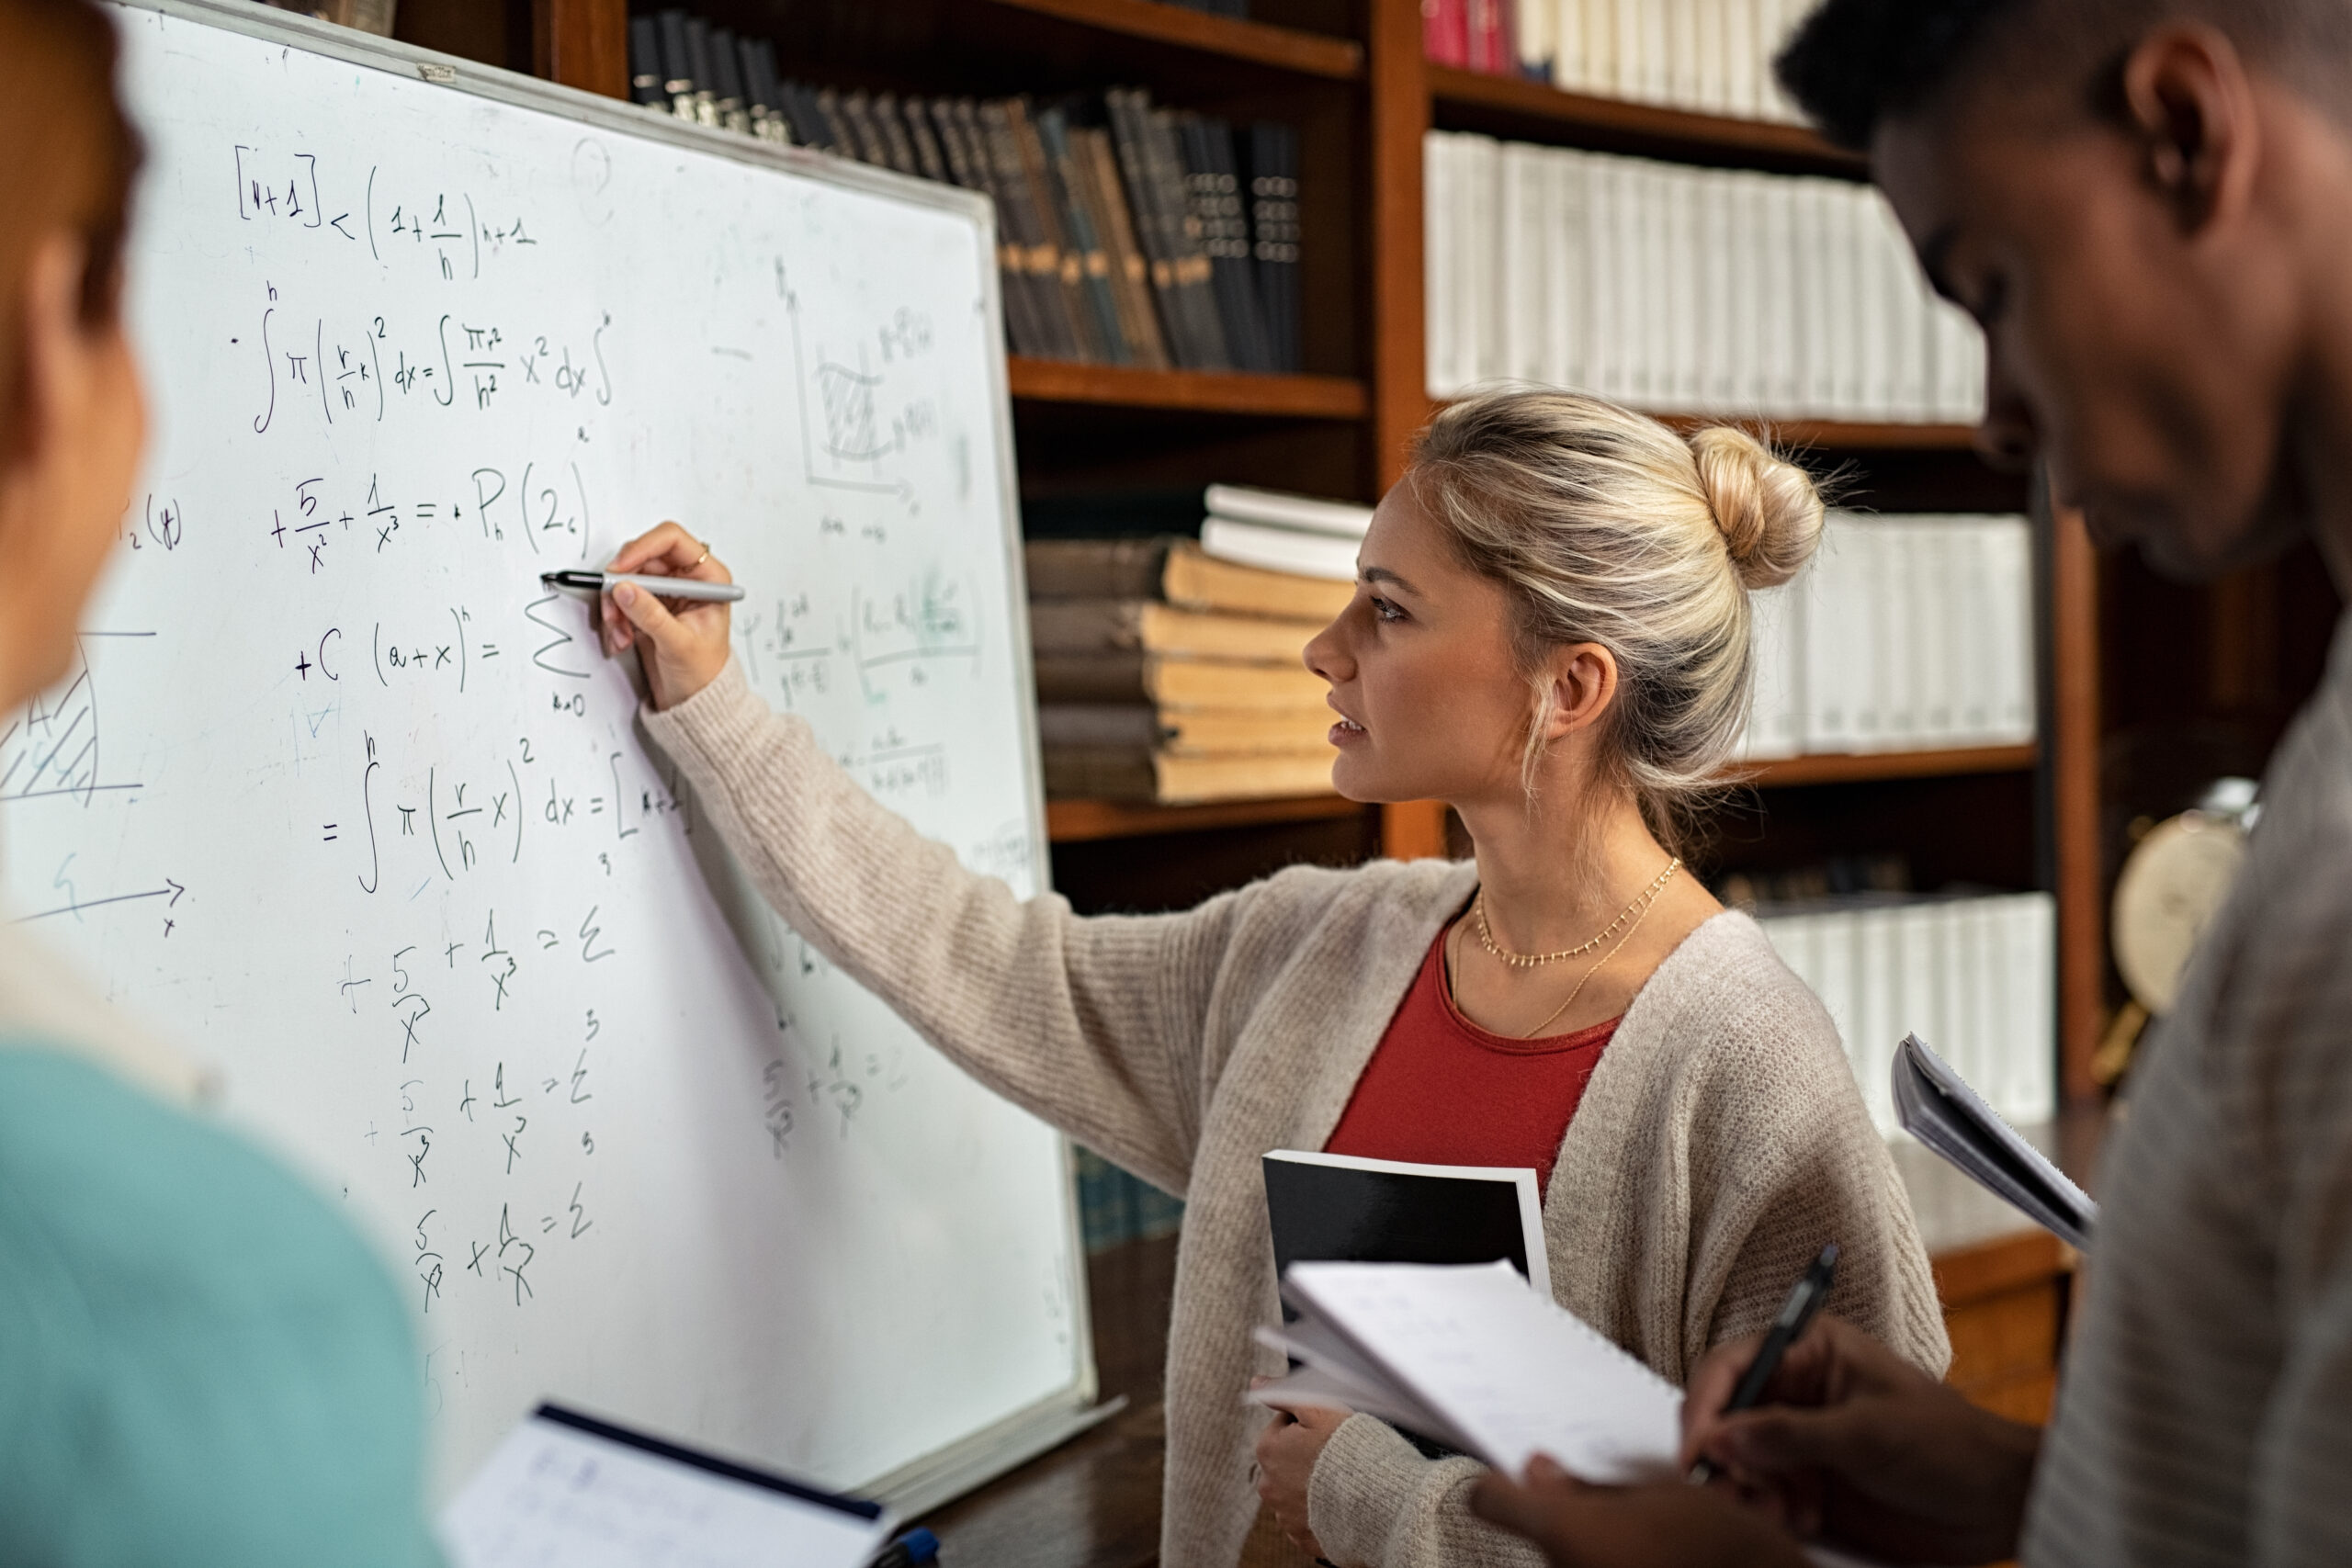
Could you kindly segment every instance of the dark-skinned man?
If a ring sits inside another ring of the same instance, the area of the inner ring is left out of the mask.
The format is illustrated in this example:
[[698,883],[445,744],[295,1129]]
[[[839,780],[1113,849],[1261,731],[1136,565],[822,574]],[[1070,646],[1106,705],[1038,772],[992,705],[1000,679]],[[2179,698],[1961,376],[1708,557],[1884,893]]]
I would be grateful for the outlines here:
[[[1754,1346],[1727,1346],[1696,1371],[1689,1393],[1685,1447],[1725,1473],[1712,1488],[1591,1489],[1551,1470],[1484,1485],[1481,1511],[1536,1540],[1562,1567],[1800,1563],[1800,1539],[1899,1562],[1976,1562],[2018,1553],[2030,1568],[2352,1564],[2352,626],[2339,627],[2325,680],[2273,758],[2246,868],[2195,955],[2180,1000],[2149,1040],[2101,1172],[2102,1217],[2053,1423],[2046,1436],[1975,1410],[1850,1327],[1826,1321],[1792,1352],[1759,1411],[1719,1415]],[[2352,0],[1828,0],[1780,59],[1781,79],[1833,139],[1864,152],[1935,284],[1984,324],[1990,349],[1984,446],[2002,460],[2043,464],[2057,502],[2081,507],[2099,541],[2137,546],[2159,570],[2200,579],[2263,559],[2307,536],[2352,598]]]

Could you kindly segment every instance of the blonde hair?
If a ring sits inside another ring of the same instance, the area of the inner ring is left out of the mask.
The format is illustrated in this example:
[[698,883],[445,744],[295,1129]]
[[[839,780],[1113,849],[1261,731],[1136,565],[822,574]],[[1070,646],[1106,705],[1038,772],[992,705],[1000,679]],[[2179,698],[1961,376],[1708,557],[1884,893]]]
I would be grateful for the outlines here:
[[1543,660],[1553,648],[1582,642],[1600,643],[1616,660],[1620,684],[1604,733],[1605,762],[1663,838],[1679,840],[1740,736],[1752,697],[1750,592],[1789,581],[1815,551],[1825,507],[1810,476],[1735,427],[1705,428],[1686,439],[1657,421],[1598,399],[1568,392],[1509,389],[1480,393],[1445,408],[1418,437],[1408,482],[1472,569],[1503,584],[1512,601],[1516,653],[1535,691],[1521,773],[1532,799],[1554,698]]

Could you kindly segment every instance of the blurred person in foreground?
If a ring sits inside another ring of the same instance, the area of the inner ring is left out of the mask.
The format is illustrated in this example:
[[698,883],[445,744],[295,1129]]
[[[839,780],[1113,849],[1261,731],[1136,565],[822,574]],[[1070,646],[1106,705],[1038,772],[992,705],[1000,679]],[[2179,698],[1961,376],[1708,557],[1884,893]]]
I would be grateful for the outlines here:
[[[2339,625],[2325,679],[2272,758],[2245,868],[2193,958],[2179,1002],[2149,1038],[2099,1176],[2103,1212],[2053,1423],[2045,1434],[1980,1412],[1850,1325],[1826,1318],[1785,1361],[1762,1409],[1726,1417],[1720,1410],[1756,1342],[1724,1346],[1693,1372],[1686,1412],[1686,1460],[1704,1454],[1725,1472],[1713,1486],[1598,1490],[1540,1465],[1521,1483],[1490,1476],[1475,1506],[1536,1540],[1556,1564],[1798,1564],[1807,1540],[1891,1562],[1956,1563],[2019,1556],[2028,1567],[2352,1563],[2352,626]],[[1781,78],[1833,140],[1866,152],[1935,286],[1983,323],[1991,353],[1981,445],[1998,459],[2044,465],[2054,502],[2081,509],[2101,544],[2136,544],[2157,569],[2193,581],[2243,568],[2311,537],[2341,593],[2352,592],[2352,0],[1828,0],[1780,57]]]
[[[439,1562],[422,1506],[422,1377],[406,1314],[385,1268],[323,1199],[199,1112],[201,1074],[165,1046],[142,1035],[15,923],[0,918],[0,1565],[47,1568],[429,1568]],[[122,255],[140,146],[114,95],[115,39],[104,14],[85,0],[0,0],[0,708],[14,712],[69,671],[81,612],[120,527],[146,433],[139,372],[121,319]]]

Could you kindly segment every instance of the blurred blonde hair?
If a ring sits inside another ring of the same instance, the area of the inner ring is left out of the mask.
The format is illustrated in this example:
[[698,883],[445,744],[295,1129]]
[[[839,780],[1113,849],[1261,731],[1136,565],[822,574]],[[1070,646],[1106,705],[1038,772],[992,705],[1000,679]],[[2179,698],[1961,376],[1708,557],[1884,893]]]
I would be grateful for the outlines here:
[[1501,389],[1478,393],[1444,409],[1418,437],[1408,482],[1472,569],[1503,584],[1512,600],[1515,650],[1534,691],[1521,773],[1532,801],[1554,699],[1543,661],[1554,648],[1589,641],[1607,648],[1619,666],[1619,690],[1601,735],[1608,773],[1634,793],[1653,829],[1679,843],[1746,725],[1752,694],[1750,592],[1787,582],[1815,551],[1825,507],[1812,478],[1743,430],[1705,428],[1686,439],[1657,421],[1590,396],[1551,390]]

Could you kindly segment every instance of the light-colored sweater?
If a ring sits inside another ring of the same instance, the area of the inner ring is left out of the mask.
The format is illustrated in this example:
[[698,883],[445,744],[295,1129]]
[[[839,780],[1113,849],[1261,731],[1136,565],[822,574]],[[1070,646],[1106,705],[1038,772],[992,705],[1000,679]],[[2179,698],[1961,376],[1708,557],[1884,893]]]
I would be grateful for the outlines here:
[[[1021,901],[873,801],[826,755],[803,720],[769,712],[732,664],[707,689],[645,723],[781,917],[977,1078],[1140,1176],[1186,1198],[1166,1376],[1168,1429],[1161,1560],[1167,1568],[1231,1568],[1256,1516],[1251,1446],[1266,1417],[1242,1400],[1251,1374],[1283,1370],[1250,1330],[1280,1318],[1260,1158],[1268,1149],[1322,1147],[1439,930],[1472,896],[1476,868],[1444,862],[1378,863],[1348,872],[1298,866],[1176,916],[1080,918],[1054,895]],[[1555,1297],[1675,1382],[1712,1346],[1765,1325],[1806,1262],[1830,1238],[1845,1249],[1831,1306],[1939,1372],[1949,1352],[1927,1260],[1896,1174],[1867,1116],[1827,1015],[1742,914],[1709,919],[1664,962],[1627,1010],[1564,1139],[1544,1210]],[[1466,1513],[1472,1461],[1427,1461],[1381,1423],[1358,1416],[1340,1427],[1318,1461],[1311,1483],[1310,1523],[1334,1562],[1390,1567],[1539,1563],[1533,1551]]]
[[2199,938],[2174,1007],[2150,1033],[2126,1088],[2128,1110],[2101,1156],[2099,1215],[2085,1294],[2053,1422],[2041,1450],[2020,1557],[2033,1568],[2318,1568],[2352,1562],[2352,614],[2339,622],[2325,680],[2278,748],[2263,784],[2264,812],[2228,900]]

